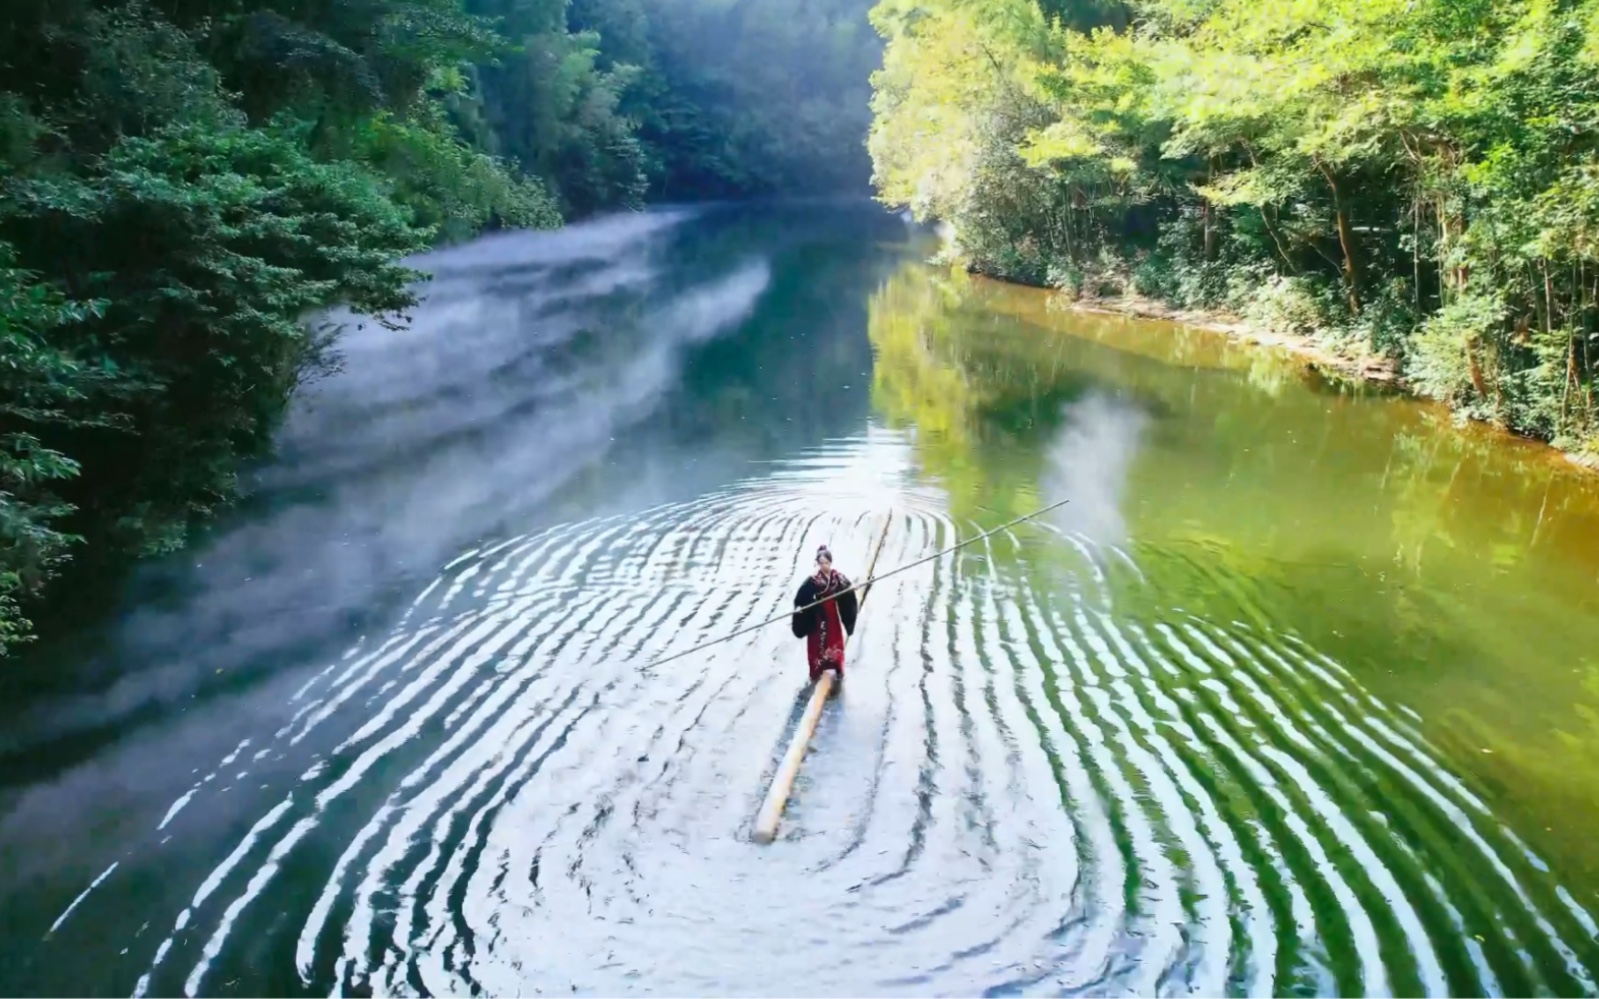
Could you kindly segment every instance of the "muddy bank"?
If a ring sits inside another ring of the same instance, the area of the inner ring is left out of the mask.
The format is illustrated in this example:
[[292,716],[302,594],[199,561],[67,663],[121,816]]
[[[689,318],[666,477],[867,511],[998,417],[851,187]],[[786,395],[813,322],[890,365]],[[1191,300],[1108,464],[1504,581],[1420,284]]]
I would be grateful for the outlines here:
[[1080,311],[1166,321],[1223,334],[1236,341],[1284,349],[1300,357],[1314,370],[1395,386],[1409,392],[1414,390],[1405,381],[1395,359],[1369,353],[1351,353],[1337,350],[1309,335],[1265,329],[1236,316],[1216,310],[1179,309],[1160,301],[1137,296],[1110,298],[1083,297],[1071,301],[1072,308]]

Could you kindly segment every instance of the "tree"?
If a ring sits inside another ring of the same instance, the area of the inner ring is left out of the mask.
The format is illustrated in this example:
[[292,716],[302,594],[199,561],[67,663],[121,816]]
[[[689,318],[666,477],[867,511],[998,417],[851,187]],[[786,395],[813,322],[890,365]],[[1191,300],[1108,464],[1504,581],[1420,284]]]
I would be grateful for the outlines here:
[[1593,261],[1596,83],[1595,0],[1338,0],[1261,6],[1241,0],[1140,0],[1125,17],[1112,8],[1015,0],[881,1],[872,16],[889,45],[876,87],[872,150],[880,198],[953,223],[960,254],[973,269],[1084,292],[1126,287],[1184,304],[1227,307],[1400,359],[1417,386],[1514,429],[1579,447],[1599,434],[1588,343],[1599,329]]
[[553,227],[566,217],[641,206],[649,195],[711,197],[831,190],[865,182],[866,77],[879,48],[865,21],[865,0],[675,0],[664,8],[626,0],[448,0],[16,0],[0,9],[0,385],[0,651],[25,633],[21,610],[75,554],[79,565],[180,546],[191,527],[232,498],[239,461],[264,453],[296,383],[320,361],[325,339],[304,318],[337,303],[387,324],[402,323],[420,277],[401,263],[407,254],[495,227]]

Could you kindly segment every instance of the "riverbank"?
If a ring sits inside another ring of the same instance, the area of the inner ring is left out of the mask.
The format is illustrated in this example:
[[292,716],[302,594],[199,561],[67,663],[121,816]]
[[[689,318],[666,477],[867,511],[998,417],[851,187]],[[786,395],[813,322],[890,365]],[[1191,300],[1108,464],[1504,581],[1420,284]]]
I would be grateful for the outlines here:
[[1404,379],[1396,359],[1369,353],[1351,353],[1338,350],[1308,334],[1288,333],[1271,330],[1221,310],[1182,309],[1157,300],[1134,295],[1110,298],[1080,297],[1072,300],[1072,307],[1078,311],[1164,321],[1222,334],[1235,341],[1283,349],[1300,357],[1314,370],[1393,386],[1409,392],[1415,391]]
[[[1388,386],[1417,398],[1427,398],[1404,375],[1397,359],[1372,353],[1341,350],[1311,334],[1278,331],[1259,325],[1226,310],[1181,308],[1162,301],[1135,294],[1108,296],[1083,295],[1073,296],[1065,292],[1055,291],[1076,312],[1169,322],[1222,335],[1236,342],[1282,350],[1302,360],[1308,370],[1319,374]],[[1522,445],[1535,445],[1585,471],[1599,473],[1599,453],[1590,450],[1574,451],[1559,447],[1547,440],[1518,432],[1501,425],[1460,415],[1459,410],[1451,409],[1459,418]]]

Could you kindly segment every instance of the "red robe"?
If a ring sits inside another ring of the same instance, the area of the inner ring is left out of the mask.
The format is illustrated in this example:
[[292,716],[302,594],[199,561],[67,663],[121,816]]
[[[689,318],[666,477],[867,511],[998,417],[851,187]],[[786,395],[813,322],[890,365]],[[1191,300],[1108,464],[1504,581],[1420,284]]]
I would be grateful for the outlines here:
[[826,576],[814,576],[807,579],[796,594],[795,607],[800,608],[837,593],[835,598],[807,611],[796,610],[793,616],[792,629],[795,636],[806,638],[810,680],[815,681],[825,669],[834,669],[842,680],[844,668],[844,650],[846,639],[853,632],[858,608],[857,594],[853,591],[845,592],[851,585],[847,578],[835,570],[829,570]]

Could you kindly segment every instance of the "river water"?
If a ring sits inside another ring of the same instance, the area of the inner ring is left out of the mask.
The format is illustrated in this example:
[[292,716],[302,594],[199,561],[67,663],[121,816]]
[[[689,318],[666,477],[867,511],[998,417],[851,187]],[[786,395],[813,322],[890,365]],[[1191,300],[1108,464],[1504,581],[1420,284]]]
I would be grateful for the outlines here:
[[[10,668],[0,741],[0,992],[127,995],[226,994],[1320,994],[1595,994],[1599,961],[1599,661],[1599,482],[1532,447],[1453,425],[1440,409],[1309,375],[1293,359],[1189,329],[1070,313],[1042,293],[968,279],[925,264],[927,237],[867,206],[811,204],[651,212],[539,235],[500,235],[420,260],[435,276],[408,332],[350,326],[341,371],[307,388],[244,504],[184,556],[142,570],[113,608]],[[911,562],[1059,498],[1059,511],[882,581],[865,602],[842,697],[828,706],[775,845],[755,846],[749,828],[804,699],[803,652],[781,623],[656,667],[655,660],[784,611],[818,543],[857,575],[887,513],[880,571]]]

